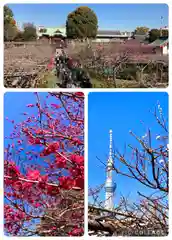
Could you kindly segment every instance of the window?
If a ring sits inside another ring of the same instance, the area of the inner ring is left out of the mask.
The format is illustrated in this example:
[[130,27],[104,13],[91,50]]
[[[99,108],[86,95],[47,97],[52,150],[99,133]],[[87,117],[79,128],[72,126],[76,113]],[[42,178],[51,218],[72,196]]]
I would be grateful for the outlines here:
[[38,31],[41,33],[46,33],[47,31],[47,29],[43,28],[42,28]]

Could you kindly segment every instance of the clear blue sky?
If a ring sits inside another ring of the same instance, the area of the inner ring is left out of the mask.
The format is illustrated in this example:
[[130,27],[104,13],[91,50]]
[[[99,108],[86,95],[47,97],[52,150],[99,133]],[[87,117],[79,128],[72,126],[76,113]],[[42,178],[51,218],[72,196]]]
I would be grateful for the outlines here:
[[[8,117],[11,120],[15,120],[15,123],[18,123],[26,119],[29,116],[25,116],[21,113],[26,112],[30,114],[30,115],[35,113],[35,108],[27,108],[26,105],[31,103],[34,104],[36,99],[36,97],[34,93],[32,92],[9,92],[4,95],[4,118]],[[4,132],[5,136],[9,136],[13,129],[13,124],[11,124],[6,120],[4,120]],[[47,93],[39,93],[41,99],[45,99],[43,98],[49,94]]]
[[[88,163],[89,186],[92,187],[98,186],[104,183],[106,177],[105,166],[95,157],[98,157],[102,162],[106,163],[108,158],[109,148],[109,130],[113,129],[113,145],[122,153],[124,153],[124,148],[125,144],[130,144],[136,147],[138,143],[129,133],[130,129],[139,136],[144,136],[146,132],[146,128],[150,128],[152,132],[152,144],[155,146],[160,143],[156,140],[156,135],[161,134],[162,132],[161,128],[156,124],[153,116],[148,110],[153,110],[158,101],[160,101],[161,106],[166,117],[168,116],[168,97],[167,93],[128,93],[123,92],[123,93],[118,92],[116,93],[90,93],[88,107],[89,111],[88,130]],[[114,179],[117,184],[115,203],[119,201],[120,193],[126,195],[130,194],[131,199],[135,199],[137,195],[137,191],[149,193],[149,189],[147,190],[139,183],[134,180],[116,175],[114,174]],[[104,199],[104,191],[102,191],[100,196],[103,201]],[[126,155],[128,158],[132,156],[129,152]],[[140,120],[144,121],[145,125],[141,124]],[[118,161],[114,162],[118,167]]]
[[[4,137],[9,137],[10,135],[14,130],[14,124],[7,120],[5,119],[7,118],[10,120],[14,120],[15,124],[21,123],[29,117],[37,114],[37,108],[28,108],[27,105],[30,104],[35,104],[36,102],[36,97],[34,93],[32,92],[9,92],[4,95]],[[42,149],[42,147],[38,147],[26,145],[25,144],[21,147],[24,147],[24,151],[20,153],[20,161],[16,154],[14,154],[13,159],[16,163],[18,165],[19,163],[20,168],[23,169],[23,174],[25,171],[25,164],[29,164],[26,156],[25,153],[26,152],[31,150],[40,152]],[[49,94],[45,92],[46,93],[39,93],[40,100],[43,105],[45,98],[45,97]],[[15,143],[15,141],[10,142],[12,141],[9,139],[5,139],[4,144],[6,147],[9,143],[11,144],[12,142]],[[24,112],[29,114],[26,116],[23,115]],[[32,163],[30,160],[30,164],[35,163],[33,159]],[[52,101],[51,97],[49,101],[46,102]],[[57,101],[53,101],[54,104]],[[18,144],[17,146],[16,144],[16,150],[17,148]]]
[[[99,23],[99,27],[104,29],[125,30],[133,31],[137,26],[147,26],[150,28],[159,28],[161,25],[161,21],[160,19],[163,15],[163,26],[168,26],[168,6],[165,4],[88,4],[84,4],[91,8],[94,10],[98,17]],[[17,23],[22,27],[22,23],[33,22],[37,26],[53,27],[65,25],[66,19],[68,14],[79,6],[82,6],[83,4],[9,4],[9,7],[13,10]]]

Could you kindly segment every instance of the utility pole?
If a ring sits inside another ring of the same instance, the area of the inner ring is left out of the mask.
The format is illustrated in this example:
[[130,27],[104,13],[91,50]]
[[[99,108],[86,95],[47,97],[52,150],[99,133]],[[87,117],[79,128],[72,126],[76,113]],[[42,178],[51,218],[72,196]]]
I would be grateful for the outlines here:
[[162,37],[162,33],[163,23],[163,16],[161,16],[161,20],[160,33],[160,37]]

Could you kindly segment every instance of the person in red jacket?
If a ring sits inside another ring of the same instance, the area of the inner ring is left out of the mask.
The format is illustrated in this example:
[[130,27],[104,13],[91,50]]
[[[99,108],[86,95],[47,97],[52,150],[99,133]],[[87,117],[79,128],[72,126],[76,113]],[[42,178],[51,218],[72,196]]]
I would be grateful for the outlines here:
[[67,61],[67,67],[70,69],[72,69],[74,64],[73,60],[71,60],[73,59],[69,57]]

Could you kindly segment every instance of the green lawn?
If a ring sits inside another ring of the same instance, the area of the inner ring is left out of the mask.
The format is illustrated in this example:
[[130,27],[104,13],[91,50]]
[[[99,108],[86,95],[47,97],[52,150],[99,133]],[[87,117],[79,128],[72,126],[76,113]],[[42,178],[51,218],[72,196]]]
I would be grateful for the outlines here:
[[[138,82],[130,80],[117,79],[116,82],[117,88],[139,88],[139,86]],[[104,82],[99,79],[93,78],[92,77],[91,81],[95,89],[96,88],[102,88],[102,85],[105,85],[102,83]]]
[[55,88],[59,87],[57,86],[58,80],[56,76],[55,77],[55,72],[51,71],[47,71],[41,78],[39,87],[42,88]]
[[[58,82],[58,80],[56,76],[54,71],[48,71],[45,73],[41,75],[43,76],[40,76],[40,83],[38,87],[41,88],[58,88],[57,84]],[[117,88],[139,88],[138,82],[130,80],[116,79]],[[92,77],[91,79],[92,85],[93,83],[94,88],[102,88],[102,85],[104,85],[103,81],[101,79],[97,79],[94,77]]]

